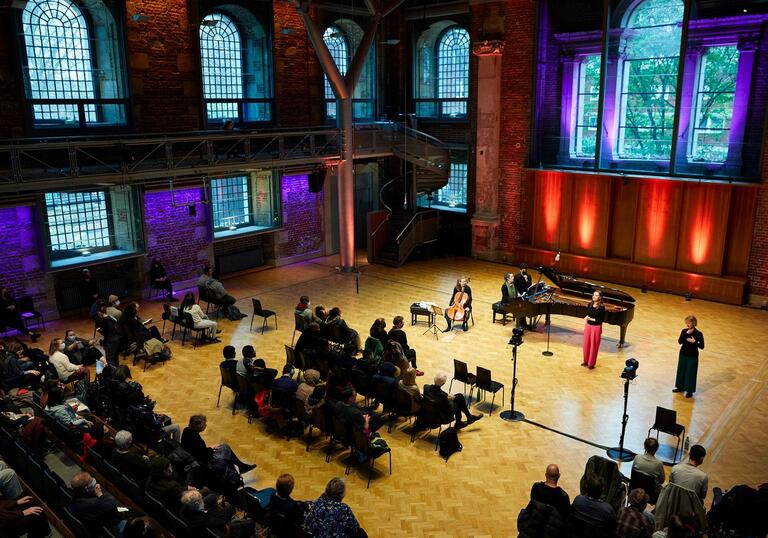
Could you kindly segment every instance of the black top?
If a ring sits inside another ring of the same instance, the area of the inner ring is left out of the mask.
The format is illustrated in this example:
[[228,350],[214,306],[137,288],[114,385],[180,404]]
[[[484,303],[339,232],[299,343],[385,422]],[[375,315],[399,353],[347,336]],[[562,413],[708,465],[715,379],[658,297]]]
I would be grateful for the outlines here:
[[81,279],[79,286],[83,306],[90,306],[98,298],[99,292],[98,288],[93,280],[89,280]]
[[404,352],[408,352],[410,348],[409,348],[407,340],[407,336],[405,332],[401,329],[394,328],[389,331],[388,339],[392,340],[400,344]]
[[545,482],[537,482],[532,487],[530,495],[531,499],[551,506],[557,510],[564,519],[568,517],[571,509],[570,500],[568,494],[559,486],[554,488],[547,486]]
[[464,285],[463,290],[456,287],[452,290],[452,294],[450,302],[449,301],[449,306],[453,305],[456,297],[456,293],[463,291],[466,297],[464,299],[464,308],[471,308],[472,298],[472,291],[469,285]]
[[213,457],[213,450],[206,445],[199,432],[187,426],[182,432],[181,441],[181,446],[200,463],[205,464]]
[[527,292],[532,283],[532,278],[530,274],[526,274],[518,273],[513,278],[513,282],[518,293],[521,295]]
[[[704,339],[703,334],[698,329],[694,328],[693,332],[689,334],[687,333],[687,329],[683,329],[680,334],[678,341],[679,344],[681,344],[680,353],[689,357],[698,358],[698,349],[704,349]],[[695,338],[695,342],[688,342],[687,339],[691,337]]]
[[105,492],[99,497],[88,495],[75,491],[69,506],[71,513],[85,525],[88,530],[95,533],[100,527],[105,526],[111,530],[115,531],[122,518],[117,509],[118,504],[115,498],[110,494]]
[[337,402],[335,406],[334,415],[337,418],[349,428],[363,429],[365,422],[364,413],[355,405],[351,405],[341,402]]
[[115,468],[136,482],[142,482],[149,476],[149,462],[140,454],[133,451],[123,452],[114,449],[111,455],[111,463]]
[[387,342],[389,339],[388,333],[387,333],[386,329],[380,328],[377,330],[372,328],[369,334],[373,338],[377,339],[381,342],[382,346],[386,346]]
[[594,319],[594,321],[587,320],[587,323],[591,325],[600,325],[603,323],[605,316],[605,306],[601,305],[596,309],[591,302],[587,308],[587,314],[589,317]]
[[151,281],[158,281],[163,278],[167,277],[167,273],[165,269],[164,269],[162,265],[156,265],[158,266],[153,265],[150,269],[149,273]]

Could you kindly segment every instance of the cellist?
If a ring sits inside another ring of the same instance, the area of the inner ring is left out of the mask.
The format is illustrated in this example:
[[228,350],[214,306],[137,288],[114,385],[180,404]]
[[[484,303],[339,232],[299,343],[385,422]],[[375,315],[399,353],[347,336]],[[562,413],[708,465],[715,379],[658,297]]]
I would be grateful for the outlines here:
[[445,332],[451,331],[453,321],[461,321],[463,330],[468,331],[467,319],[471,310],[472,296],[472,292],[468,282],[468,277],[462,276],[456,281],[456,285],[452,291],[451,298],[448,309],[446,309],[445,315],[448,326]]

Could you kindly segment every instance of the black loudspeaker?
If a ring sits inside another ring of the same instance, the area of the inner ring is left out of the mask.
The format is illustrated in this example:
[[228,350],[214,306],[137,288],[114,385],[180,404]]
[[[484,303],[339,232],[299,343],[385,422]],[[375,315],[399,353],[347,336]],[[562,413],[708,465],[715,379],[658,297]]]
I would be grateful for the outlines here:
[[318,193],[322,192],[325,176],[325,170],[317,170],[308,174],[308,189],[310,193]]

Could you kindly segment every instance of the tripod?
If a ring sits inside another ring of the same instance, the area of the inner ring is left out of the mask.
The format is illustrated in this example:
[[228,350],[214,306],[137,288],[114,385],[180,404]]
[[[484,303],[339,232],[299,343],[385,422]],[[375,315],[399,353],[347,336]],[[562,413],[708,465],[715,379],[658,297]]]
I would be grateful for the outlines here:
[[523,344],[521,335],[514,332],[517,328],[513,332],[513,336],[509,343],[512,345],[513,376],[511,394],[511,409],[500,413],[501,418],[506,421],[515,422],[524,420],[525,418],[523,413],[515,410],[515,398],[517,381],[516,374],[517,351],[519,346]]
[[632,461],[636,455],[635,453],[624,448],[624,442],[626,427],[628,422],[629,416],[627,413],[627,406],[628,402],[630,378],[622,376],[624,379],[624,404],[622,422],[622,428],[620,438],[619,447],[610,448],[606,452],[611,459],[622,462]]

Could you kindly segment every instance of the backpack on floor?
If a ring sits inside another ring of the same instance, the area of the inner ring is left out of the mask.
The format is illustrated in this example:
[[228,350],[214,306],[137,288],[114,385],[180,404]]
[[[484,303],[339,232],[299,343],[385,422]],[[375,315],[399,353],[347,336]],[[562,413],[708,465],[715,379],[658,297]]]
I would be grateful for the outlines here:
[[457,431],[454,427],[448,427],[440,433],[438,440],[439,446],[439,454],[447,461],[452,454],[462,451],[463,447],[458,438]]

